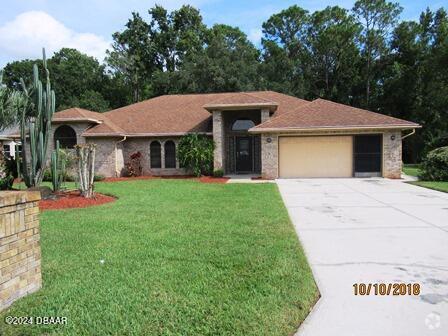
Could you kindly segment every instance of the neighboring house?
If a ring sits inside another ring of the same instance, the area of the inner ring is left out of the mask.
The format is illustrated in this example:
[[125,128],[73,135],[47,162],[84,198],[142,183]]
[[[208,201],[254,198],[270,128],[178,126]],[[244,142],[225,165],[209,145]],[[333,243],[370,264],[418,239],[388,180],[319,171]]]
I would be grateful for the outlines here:
[[7,128],[0,132],[0,142],[1,146],[0,150],[5,156],[15,158],[16,152],[16,148],[20,153],[21,149],[21,146],[19,132],[20,134],[19,126],[14,126]]
[[381,176],[400,179],[402,164],[402,136],[421,126],[415,123],[320,99],[311,102],[271,91],[255,92],[171,95],[165,95],[104,113],[98,113],[76,108],[61,111],[54,115],[52,139],[58,139],[63,147],[70,148],[76,144],[88,142],[97,144],[96,167],[97,173],[107,176],[121,175],[131,154],[137,151],[142,153],[143,173],[155,175],[180,175],[188,173],[180,164],[176,154],[179,140],[184,134],[197,133],[212,137],[215,143],[214,160],[214,169],[223,169],[226,174],[256,174],[267,178]]

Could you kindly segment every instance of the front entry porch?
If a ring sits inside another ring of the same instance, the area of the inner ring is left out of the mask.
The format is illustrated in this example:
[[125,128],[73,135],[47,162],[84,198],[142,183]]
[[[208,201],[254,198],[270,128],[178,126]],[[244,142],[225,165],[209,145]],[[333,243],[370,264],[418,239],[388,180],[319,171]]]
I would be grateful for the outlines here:
[[257,125],[261,122],[260,110],[252,110],[250,111],[229,111],[223,114],[224,127],[223,131],[224,143],[224,172],[226,175],[231,174],[249,174],[253,175],[260,174],[261,170],[261,144],[259,135],[253,135],[248,133],[248,129]]
[[[262,148],[261,135],[249,133],[249,129],[268,120],[277,107],[277,103],[269,102],[264,100],[260,101],[257,100],[251,103],[247,102],[235,103],[230,104],[226,102],[209,105],[206,108],[212,113],[214,149],[214,170],[223,170],[225,175],[249,175],[260,176],[262,169]],[[249,100],[255,100],[248,94]]]
[[225,170],[225,174],[251,174],[253,175],[260,174],[261,168],[261,154],[260,137],[245,134],[243,135],[227,135],[225,143],[225,159],[226,165]]

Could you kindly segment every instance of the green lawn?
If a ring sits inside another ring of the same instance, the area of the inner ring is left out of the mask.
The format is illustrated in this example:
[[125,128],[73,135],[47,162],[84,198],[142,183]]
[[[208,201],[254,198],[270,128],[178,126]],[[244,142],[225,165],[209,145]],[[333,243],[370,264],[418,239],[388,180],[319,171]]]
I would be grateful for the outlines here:
[[[417,185],[423,187],[440,191],[444,192],[448,192],[448,182],[423,181],[417,181],[413,182],[409,182],[410,184]],[[420,166],[417,164],[405,164],[403,168],[403,172],[408,175],[417,177],[420,173]]]
[[448,192],[448,182],[440,182],[422,181],[418,181],[414,182],[409,182],[412,184],[427,188],[436,190],[444,192]]
[[[11,335],[63,334],[80,335],[292,335],[318,298],[318,292],[305,257],[275,184],[204,184],[191,180],[147,180],[140,181],[109,183],[97,183],[97,191],[115,195],[119,198],[115,203],[91,208],[44,212],[41,216],[41,240],[43,264],[43,290],[20,300],[0,315],[0,334]],[[68,316],[67,326],[8,326],[3,323],[5,316]]]
[[406,175],[418,177],[418,176],[420,172],[420,165],[418,164],[405,164],[403,167],[403,171]]

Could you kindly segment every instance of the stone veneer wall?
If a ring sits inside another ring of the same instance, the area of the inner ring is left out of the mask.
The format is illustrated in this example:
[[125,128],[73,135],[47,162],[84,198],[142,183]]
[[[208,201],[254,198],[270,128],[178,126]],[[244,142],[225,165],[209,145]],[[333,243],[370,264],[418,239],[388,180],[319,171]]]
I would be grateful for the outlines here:
[[[85,144],[87,139],[82,136],[82,133],[93,125],[92,123],[82,122],[75,123],[53,123],[52,126],[51,132],[48,143],[47,166],[50,167],[51,158],[51,154],[55,148],[54,134],[57,128],[63,125],[70,126],[76,133],[77,140],[77,144]],[[76,173],[76,169],[74,167],[68,174],[75,175]],[[66,152],[75,153],[75,149],[65,149]],[[27,146],[27,153],[29,156],[29,146]]]
[[395,130],[393,131],[387,131],[383,133],[383,177],[394,179],[398,179],[401,178],[402,168],[402,147],[401,130]]
[[278,177],[278,134],[261,134],[261,161],[262,170],[261,168],[262,177],[268,179],[274,179]]
[[77,144],[82,144],[86,143],[86,139],[82,136],[82,133],[89,128],[95,124],[84,122],[80,122],[78,123],[53,123],[52,126],[51,133],[49,141],[48,148],[50,152],[54,149],[55,149],[54,134],[57,128],[63,125],[65,125],[71,127],[76,132],[77,140]]
[[[107,177],[114,177],[121,172],[124,166],[119,166],[120,161],[122,165],[123,160],[120,160],[119,154],[121,149],[123,145],[119,141],[123,138],[93,138],[89,137],[87,140],[88,143],[93,143],[96,145],[95,160],[95,174],[103,175]],[[118,160],[115,159],[118,157]]]
[[41,259],[39,225],[39,220],[38,216],[39,212],[38,202],[40,199],[40,192],[4,191],[0,193],[0,310],[4,309],[20,298],[41,288],[42,284],[41,271]]
[[[142,154],[142,158],[141,162],[143,171],[143,175],[161,175],[159,176],[168,175],[187,175],[189,174],[187,170],[180,167],[180,164],[176,153],[176,167],[177,168],[165,168],[165,153],[164,146],[166,141],[174,141],[176,148],[176,152],[177,154],[178,145],[180,137],[156,137],[152,138],[128,138],[123,144],[123,150],[124,164],[128,161],[131,155],[132,154],[138,151]],[[150,163],[150,145],[152,141],[158,141],[161,145],[161,168],[151,168]]]
[[224,133],[224,127],[223,116],[221,111],[213,111],[213,140],[215,144],[214,155],[214,170],[224,169],[225,165],[224,158],[224,141],[223,137]]

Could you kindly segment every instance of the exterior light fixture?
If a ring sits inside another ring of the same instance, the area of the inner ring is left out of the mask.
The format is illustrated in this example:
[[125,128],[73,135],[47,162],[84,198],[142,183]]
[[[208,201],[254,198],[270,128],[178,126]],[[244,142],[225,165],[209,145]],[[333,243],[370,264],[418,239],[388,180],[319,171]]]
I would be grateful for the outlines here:
[[271,143],[272,142],[272,138],[270,137],[269,136],[266,140],[267,143]]
[[396,136],[395,135],[391,135],[390,139],[393,141],[395,140]]

